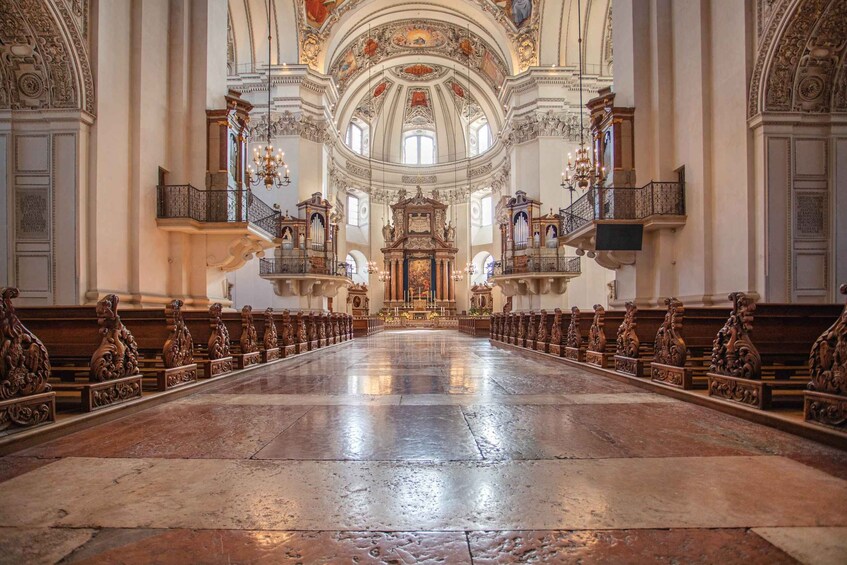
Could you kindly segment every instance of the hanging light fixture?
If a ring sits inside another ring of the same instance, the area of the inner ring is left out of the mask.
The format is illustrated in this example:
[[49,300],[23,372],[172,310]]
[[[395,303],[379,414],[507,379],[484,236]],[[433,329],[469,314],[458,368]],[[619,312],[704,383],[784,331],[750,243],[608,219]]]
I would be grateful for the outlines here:
[[248,167],[248,182],[256,186],[264,182],[266,189],[271,190],[275,187],[280,188],[291,184],[289,169],[284,160],[284,153],[278,148],[275,154],[271,141],[271,42],[272,38],[271,31],[271,6],[272,0],[268,0],[268,96],[267,119],[267,145],[254,148],[253,162],[257,166],[255,171],[252,165]]
[[469,274],[467,275],[473,276],[477,271],[476,267],[473,262],[468,262],[465,271]]
[[367,273],[369,274],[373,274],[377,272],[378,272],[377,262],[373,261],[368,261],[367,266]]
[[380,271],[378,275],[378,278],[379,282],[384,283],[389,282],[391,278],[390,273],[390,271],[385,270],[387,271]]
[[584,189],[603,182],[606,174],[605,168],[599,165],[597,153],[595,148],[592,156],[591,151],[584,142],[583,113],[584,108],[583,99],[583,62],[582,39],[581,6],[582,1],[578,0],[578,45],[579,67],[579,127],[580,141],[574,160],[569,152],[567,165],[562,175],[561,187],[570,191],[572,201],[575,188]]

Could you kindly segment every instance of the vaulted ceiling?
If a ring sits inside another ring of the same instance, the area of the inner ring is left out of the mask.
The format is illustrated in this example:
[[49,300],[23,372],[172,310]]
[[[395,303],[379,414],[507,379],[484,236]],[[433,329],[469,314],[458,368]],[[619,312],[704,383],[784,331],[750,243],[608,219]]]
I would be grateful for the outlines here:
[[[271,64],[302,63],[333,77],[340,95],[333,115],[342,133],[355,116],[371,125],[374,158],[400,161],[401,136],[415,123],[426,123],[436,131],[439,161],[467,156],[467,119],[459,119],[469,109],[474,117],[486,116],[495,136],[503,125],[504,112],[497,98],[504,79],[535,66],[576,67],[578,63],[577,0],[335,0],[271,0],[273,38]],[[268,0],[229,0],[229,71],[231,75],[258,70],[267,63]],[[610,76],[612,68],[611,35],[611,0],[582,0],[583,49],[587,74]]]

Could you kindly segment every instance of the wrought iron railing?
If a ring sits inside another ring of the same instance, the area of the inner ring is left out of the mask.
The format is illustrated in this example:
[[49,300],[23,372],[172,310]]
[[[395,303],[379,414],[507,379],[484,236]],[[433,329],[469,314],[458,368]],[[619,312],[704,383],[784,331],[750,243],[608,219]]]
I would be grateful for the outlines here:
[[664,182],[654,181],[640,188],[604,187],[592,187],[569,207],[560,210],[562,234],[572,233],[592,221],[605,219],[612,220],[641,220],[654,215],[685,215],[684,182]]
[[340,263],[334,260],[326,260],[319,258],[304,256],[306,257],[293,257],[262,259],[260,261],[260,275],[279,275],[290,274],[294,275],[303,274],[313,274],[328,275],[352,278],[352,266],[346,263]]
[[581,264],[580,257],[547,255],[521,255],[504,259],[491,264],[488,276],[506,275],[524,273],[570,273],[577,274],[581,273]]
[[157,218],[188,218],[199,222],[218,223],[225,222],[253,224],[271,237],[276,236],[279,213],[248,190],[201,190],[191,185],[161,185],[157,187]]

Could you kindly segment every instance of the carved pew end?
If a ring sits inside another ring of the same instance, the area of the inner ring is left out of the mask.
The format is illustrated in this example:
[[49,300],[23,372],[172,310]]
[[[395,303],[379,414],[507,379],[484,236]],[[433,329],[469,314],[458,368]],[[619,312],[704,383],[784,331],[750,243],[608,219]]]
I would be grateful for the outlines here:
[[262,359],[261,360],[264,364],[282,358],[282,353],[280,347],[274,348],[261,350]]
[[804,396],[804,420],[812,423],[842,430],[847,428],[847,396],[811,391],[806,390]]
[[567,346],[564,349],[564,357],[567,359],[578,362],[586,362],[586,355],[587,351],[585,349]]
[[233,371],[233,359],[230,355],[219,359],[213,359],[201,360],[198,364],[202,369],[202,378],[210,378],[222,375]]
[[45,392],[37,394],[0,401],[0,431],[13,427],[27,427],[55,421],[56,407],[56,392]]
[[588,364],[596,366],[602,368],[609,368],[612,355],[606,353],[594,351],[585,351],[585,358],[584,362]]
[[742,404],[763,410],[771,408],[772,402],[772,392],[771,387],[761,380],[754,380],[717,374],[709,372],[707,376],[708,382],[708,393],[710,397],[715,397],[725,400]]
[[629,357],[621,355],[614,355],[614,363],[615,371],[622,374],[638,377],[644,377],[644,364],[642,359]]
[[80,383],[56,383],[51,385],[56,392],[71,392],[80,394],[80,407],[83,412],[90,412],[107,407],[111,405],[142,397],[142,382],[144,377],[140,374],[125,377],[107,380],[102,382]]
[[654,362],[651,363],[651,379],[652,381],[686,390],[690,390],[695,388],[692,372],[685,367],[680,367]]
[[244,369],[261,363],[262,357],[260,351],[255,352],[234,354],[233,357],[237,369]]
[[163,369],[156,372],[156,391],[163,391],[189,384],[196,381],[198,377],[198,365],[195,363],[190,364],[177,367]]

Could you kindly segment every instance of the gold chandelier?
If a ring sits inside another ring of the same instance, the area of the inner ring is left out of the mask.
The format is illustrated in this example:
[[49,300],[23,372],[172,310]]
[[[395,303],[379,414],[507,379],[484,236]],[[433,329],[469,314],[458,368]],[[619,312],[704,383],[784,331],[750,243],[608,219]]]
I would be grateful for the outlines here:
[[569,152],[567,165],[562,175],[561,187],[570,191],[572,199],[576,188],[583,189],[602,183],[605,179],[606,174],[605,167],[600,167],[596,147],[593,152],[593,156],[584,141],[583,116],[584,105],[583,100],[583,64],[582,41],[581,12],[581,2],[578,0],[578,43],[579,65],[579,99],[580,142],[576,152],[576,156],[574,160]]
[[279,148],[274,154],[274,148],[271,143],[271,42],[272,38],[271,31],[271,6],[272,0],[268,0],[268,95],[267,118],[267,145],[254,148],[253,161],[256,166],[255,171],[252,165],[248,167],[248,182],[255,186],[263,182],[267,190],[271,190],[275,187],[279,188],[290,185],[291,181],[289,169],[284,160],[284,153]]
[[390,273],[390,271],[380,271],[378,275],[378,278],[379,282],[386,283],[384,282],[389,282],[391,278]]

